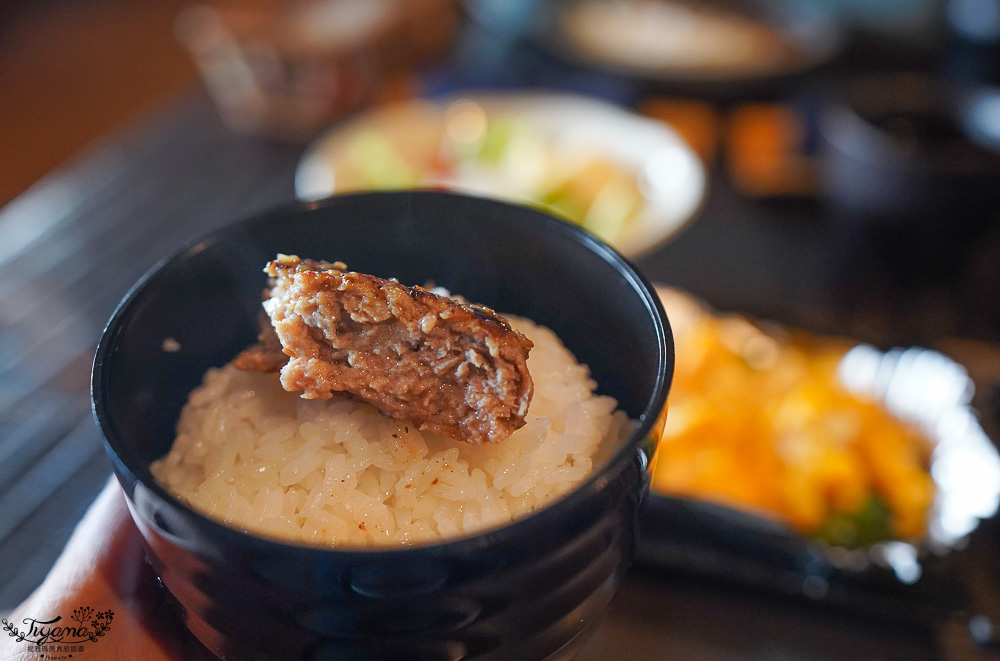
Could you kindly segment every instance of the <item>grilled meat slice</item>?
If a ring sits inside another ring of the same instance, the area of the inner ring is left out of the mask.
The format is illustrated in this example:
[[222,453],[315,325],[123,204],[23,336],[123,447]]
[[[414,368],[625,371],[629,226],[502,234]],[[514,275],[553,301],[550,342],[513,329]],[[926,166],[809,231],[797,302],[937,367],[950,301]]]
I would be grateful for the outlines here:
[[[472,443],[500,442],[523,425],[534,387],[525,362],[533,344],[490,309],[458,302],[420,287],[407,287],[397,282],[346,270],[345,266],[281,255],[264,269],[273,278],[269,296],[263,304],[288,362],[281,367],[281,383],[287,391],[301,391],[304,398],[327,399],[334,392],[346,392],[368,402],[392,418],[415,421],[422,428]],[[273,366],[278,360],[262,333],[257,359],[241,361],[252,368]]]

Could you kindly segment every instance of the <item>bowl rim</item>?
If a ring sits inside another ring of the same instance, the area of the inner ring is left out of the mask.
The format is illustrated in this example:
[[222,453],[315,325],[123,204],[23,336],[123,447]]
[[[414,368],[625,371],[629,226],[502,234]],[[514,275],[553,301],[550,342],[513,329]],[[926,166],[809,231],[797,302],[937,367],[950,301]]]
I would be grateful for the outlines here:
[[[668,319],[651,283],[621,255],[594,235],[537,209],[480,196],[424,189],[402,191],[373,191],[336,195],[317,201],[295,201],[240,218],[193,240],[157,262],[128,290],[116,307],[104,329],[96,351],[91,374],[91,410],[103,443],[129,501],[133,498],[125,487],[122,476],[150,491],[171,508],[185,514],[199,529],[227,546],[236,545],[262,552],[320,553],[347,558],[364,559],[380,558],[409,559],[430,553],[436,555],[461,555],[468,551],[497,546],[521,537],[521,532],[556,521],[564,511],[571,510],[605,489],[612,480],[643,452],[643,444],[665,407],[674,367],[674,347]],[[170,493],[153,478],[148,466],[136,468],[127,464],[122,453],[124,443],[112,423],[107,385],[111,356],[122,334],[126,317],[146,289],[164,269],[222,239],[235,229],[268,223],[277,219],[355,203],[365,197],[454,197],[475,200],[477,204],[514,208],[520,213],[532,214],[554,232],[581,244],[611,265],[640,297],[655,329],[658,353],[655,385],[632,432],[611,457],[579,485],[553,502],[508,524],[444,540],[389,547],[332,547],[328,544],[291,540],[246,531],[228,525],[199,512]],[[136,508],[129,503],[133,518],[137,515]]]

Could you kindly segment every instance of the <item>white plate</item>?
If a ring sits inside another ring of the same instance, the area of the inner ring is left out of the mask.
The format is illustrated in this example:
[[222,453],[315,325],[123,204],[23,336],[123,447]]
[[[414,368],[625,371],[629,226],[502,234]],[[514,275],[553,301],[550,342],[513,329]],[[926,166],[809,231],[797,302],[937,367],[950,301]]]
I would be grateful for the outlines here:
[[[397,140],[411,143],[426,138],[406,131],[408,117],[419,119],[417,113],[439,113],[461,99],[471,100],[482,108],[488,120],[495,117],[511,117],[529,127],[554,148],[578,149],[599,155],[633,172],[644,199],[641,207],[611,245],[628,257],[635,257],[651,250],[673,236],[695,215],[705,195],[707,182],[704,168],[695,154],[671,128],[657,121],[639,116],[620,107],[585,97],[552,93],[520,92],[516,93],[477,93],[451,97],[431,105],[428,101],[414,101],[403,106],[376,110],[335,127],[320,137],[307,149],[297,169],[295,184],[297,197],[304,200],[315,200],[343,190],[337,183],[336,163],[360,131],[396,126]],[[498,195],[489,182],[466,179],[432,182],[460,191],[526,201],[510,190]]]

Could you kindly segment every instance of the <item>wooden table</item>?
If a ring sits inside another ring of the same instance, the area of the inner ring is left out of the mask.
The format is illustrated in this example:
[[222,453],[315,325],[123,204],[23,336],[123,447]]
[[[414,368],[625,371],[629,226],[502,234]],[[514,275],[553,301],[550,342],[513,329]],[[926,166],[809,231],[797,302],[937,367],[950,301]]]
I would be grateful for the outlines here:
[[[222,126],[210,101],[199,90],[132,129],[103,143],[44,180],[0,212],[0,442],[0,611],[14,606],[38,584],[84,509],[111,472],[90,413],[89,368],[99,334],[118,301],[138,278],[164,256],[212,228],[293,198],[293,172],[302,148],[234,135]],[[999,658],[975,649],[958,619],[935,626],[895,619],[875,620],[816,604],[673,573],[642,569],[632,572],[583,658],[730,660]],[[923,301],[919,296],[883,308],[887,293],[847,299],[838,284],[837,232],[811,203],[768,205],[741,200],[722,180],[717,180],[701,217],[674,242],[638,263],[651,279],[685,287],[720,306],[758,313],[817,329],[904,340],[934,339],[937,326],[919,319]],[[977,539],[968,563],[987,601],[1000,613],[1000,581],[996,526],[988,526]]]

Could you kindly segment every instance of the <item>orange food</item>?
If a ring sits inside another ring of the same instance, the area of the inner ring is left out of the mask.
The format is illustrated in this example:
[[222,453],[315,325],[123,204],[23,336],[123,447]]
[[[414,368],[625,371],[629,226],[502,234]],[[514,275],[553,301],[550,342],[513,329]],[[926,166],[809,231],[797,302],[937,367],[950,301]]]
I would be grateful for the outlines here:
[[729,172],[734,182],[742,192],[757,196],[810,194],[815,186],[815,166],[812,160],[802,153],[805,132],[804,119],[790,107],[761,104],[746,104],[733,110],[728,120],[727,157]]
[[814,534],[835,515],[851,515],[865,510],[875,497],[889,509],[889,537],[912,540],[924,536],[928,511],[934,496],[934,483],[927,469],[931,444],[919,432],[889,414],[880,403],[844,389],[837,376],[838,364],[849,345],[840,341],[769,334],[739,316],[712,316],[691,299],[670,290],[660,291],[675,334],[676,369],[669,399],[670,411],[657,453],[652,489],[663,493],[706,499],[761,513],[784,521],[805,535]]
[[721,121],[720,114],[712,105],[704,102],[679,99],[655,98],[643,103],[639,109],[643,114],[667,124],[676,131],[695,152],[704,163],[711,164],[714,160],[718,145]]

